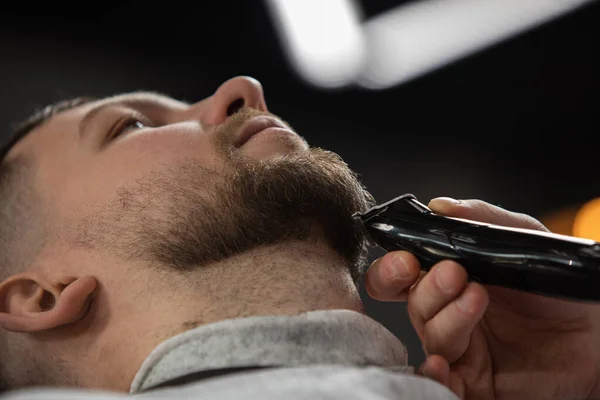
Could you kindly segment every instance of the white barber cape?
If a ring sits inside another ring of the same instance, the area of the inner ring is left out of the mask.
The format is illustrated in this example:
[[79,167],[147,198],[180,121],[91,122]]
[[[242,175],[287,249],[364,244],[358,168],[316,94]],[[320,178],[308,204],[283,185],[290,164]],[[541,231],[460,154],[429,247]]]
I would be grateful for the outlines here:
[[204,399],[227,400],[250,399],[272,400],[329,399],[352,400],[383,399],[398,400],[458,400],[457,396],[440,384],[414,374],[414,368],[407,365],[407,350],[396,337],[379,323],[361,313],[345,310],[312,311],[294,316],[261,316],[226,320],[201,326],[173,337],[163,342],[147,357],[132,382],[129,394],[75,389],[31,388],[0,394],[2,400],[69,400],[73,399],[96,400],[127,399],[131,396],[141,399]]

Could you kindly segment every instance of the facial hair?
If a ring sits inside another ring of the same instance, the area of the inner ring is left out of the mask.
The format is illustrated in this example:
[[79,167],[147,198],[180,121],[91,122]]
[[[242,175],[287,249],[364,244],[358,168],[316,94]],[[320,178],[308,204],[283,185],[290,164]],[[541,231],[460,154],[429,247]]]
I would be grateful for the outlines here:
[[96,247],[102,247],[129,261],[142,261],[177,270],[192,271],[259,247],[294,240],[321,240],[338,253],[347,263],[351,277],[356,285],[366,266],[366,242],[362,228],[352,216],[356,211],[363,211],[374,204],[373,198],[359,181],[357,176],[337,154],[318,148],[311,148],[306,151],[292,151],[283,156],[264,160],[252,159],[232,145],[235,134],[250,117],[266,114],[250,109],[242,109],[230,118],[214,132],[212,143],[224,168],[207,167],[199,159],[185,158],[170,165],[160,165],[143,178],[118,190],[114,199],[101,210],[83,220],[78,229],[77,240]]

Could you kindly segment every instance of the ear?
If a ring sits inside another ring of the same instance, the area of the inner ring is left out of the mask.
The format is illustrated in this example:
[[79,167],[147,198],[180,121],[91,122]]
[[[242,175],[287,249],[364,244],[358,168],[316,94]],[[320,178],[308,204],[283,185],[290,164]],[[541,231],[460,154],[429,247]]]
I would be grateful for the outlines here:
[[97,286],[97,280],[90,276],[75,278],[71,277],[63,279],[59,283],[49,281],[39,274],[27,272],[9,278],[0,284],[0,329],[16,332],[38,332],[73,323],[79,320],[86,314],[93,294]]

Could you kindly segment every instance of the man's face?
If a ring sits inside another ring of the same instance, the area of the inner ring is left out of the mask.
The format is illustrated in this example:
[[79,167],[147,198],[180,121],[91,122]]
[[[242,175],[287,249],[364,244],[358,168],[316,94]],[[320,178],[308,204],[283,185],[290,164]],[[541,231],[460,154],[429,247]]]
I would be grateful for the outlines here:
[[[60,114],[19,142],[13,151],[30,153],[36,161],[35,187],[45,202],[51,226],[50,242],[71,249],[83,249],[125,261],[146,263],[161,267],[189,270],[216,262],[259,246],[289,240],[321,240],[331,246],[347,260],[353,277],[357,278],[364,238],[350,215],[371,205],[372,199],[345,164],[333,153],[310,147],[299,135],[281,130],[264,131],[242,144],[242,135],[253,122],[270,115],[267,111],[260,86],[244,77],[227,81],[213,96],[191,106],[161,95],[142,93],[119,96],[91,103]],[[246,105],[233,115],[233,106],[239,97]]]

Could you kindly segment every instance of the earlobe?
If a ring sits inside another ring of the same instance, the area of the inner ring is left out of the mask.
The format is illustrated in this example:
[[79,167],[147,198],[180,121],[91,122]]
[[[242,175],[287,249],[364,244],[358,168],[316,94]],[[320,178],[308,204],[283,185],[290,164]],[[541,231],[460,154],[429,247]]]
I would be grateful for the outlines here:
[[94,277],[86,276],[79,278],[71,278],[58,285],[54,285],[35,275],[28,273],[12,276],[0,284],[0,329],[17,332],[37,332],[51,329],[76,322],[84,316],[87,311],[92,296],[97,286],[97,282]]

